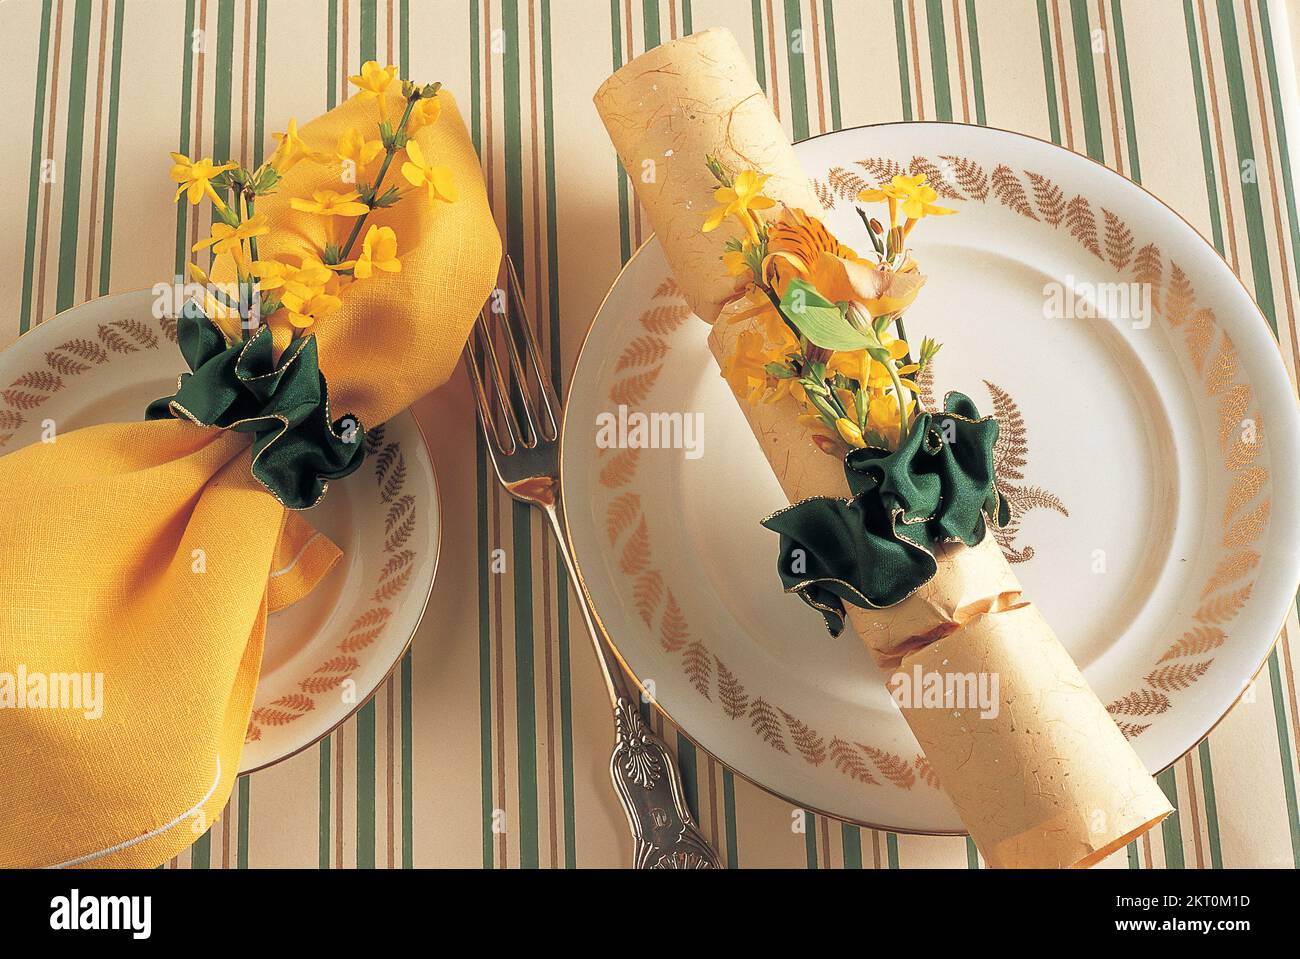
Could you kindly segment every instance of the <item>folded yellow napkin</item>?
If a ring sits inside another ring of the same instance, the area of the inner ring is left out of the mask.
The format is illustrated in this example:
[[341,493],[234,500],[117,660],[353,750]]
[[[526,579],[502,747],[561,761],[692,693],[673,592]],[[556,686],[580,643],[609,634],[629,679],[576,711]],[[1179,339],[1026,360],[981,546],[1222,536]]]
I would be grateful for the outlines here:
[[[71,865],[146,867],[161,863],[193,842],[218,816],[234,783],[259,672],[268,613],[305,595],[339,555],[332,544],[315,537],[294,577],[267,577],[301,552],[310,535],[301,514],[289,513],[251,474],[250,436],[171,419],[106,425],[79,430],[0,458],[0,671],[14,674],[103,673],[102,715],[94,719],[71,709],[0,708],[0,752],[5,770],[0,796],[0,867]],[[342,306],[314,328],[335,416],[350,411],[368,428],[380,424],[450,377],[476,314],[494,285],[501,250],[477,158],[452,96],[443,90],[441,116],[413,134],[424,155],[451,169],[459,194],[457,202],[430,204],[417,195],[373,215],[371,223],[393,226],[400,240],[401,272],[350,289]],[[338,168],[302,161],[289,170],[275,194],[258,203],[273,230],[260,246],[263,258],[298,255],[304,242],[322,246],[325,219],[289,212],[289,199],[338,185]],[[309,149],[330,150],[348,128],[374,125],[376,102],[360,93],[299,131]],[[388,116],[401,115],[402,100],[395,83],[389,91]]]

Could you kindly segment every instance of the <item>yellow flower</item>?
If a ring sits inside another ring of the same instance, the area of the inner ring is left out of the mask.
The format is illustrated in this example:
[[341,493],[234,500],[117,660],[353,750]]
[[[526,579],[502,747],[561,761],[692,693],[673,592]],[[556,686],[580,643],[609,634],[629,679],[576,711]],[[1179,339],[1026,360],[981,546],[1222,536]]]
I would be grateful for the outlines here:
[[727,250],[722,256],[725,272],[730,276],[740,277],[749,272],[747,261],[744,252],[737,250]]
[[180,153],[172,152],[171,156],[174,162],[170,172],[171,179],[179,184],[174,200],[178,202],[182,194],[187,195],[190,205],[197,205],[203,196],[208,196],[219,210],[225,210],[226,206],[211,185],[211,180],[223,172],[238,167],[234,162],[215,166],[211,158],[205,158],[195,161]]
[[321,292],[305,297],[293,292],[285,292],[281,299],[282,306],[286,309],[290,323],[298,329],[309,329],[322,317],[338,309],[342,304],[342,300],[336,296]]
[[703,233],[713,232],[728,216],[735,216],[745,228],[751,242],[758,241],[751,211],[769,209],[775,205],[775,201],[763,195],[762,190],[769,177],[747,169],[736,176],[732,187],[719,187],[714,194],[714,200],[719,205],[710,211],[702,228]]
[[415,104],[408,119],[406,130],[409,134],[434,123],[440,115],[441,105],[438,96],[423,98]]
[[215,254],[229,253],[241,269],[245,269],[245,260],[242,247],[243,243],[253,238],[264,235],[271,231],[265,215],[259,214],[244,221],[236,228],[222,222],[213,223],[210,237],[193,244],[192,251],[211,246]]
[[430,202],[441,200],[452,203],[457,199],[458,193],[452,172],[448,167],[426,163],[422,150],[418,142],[412,140],[407,143],[406,149],[409,160],[402,165],[401,172],[408,182],[417,187],[426,186]]
[[853,447],[860,448],[865,447],[865,442],[861,431],[854,422],[842,417],[837,419],[835,424],[837,431],[844,442]]
[[908,260],[897,270],[872,265],[862,260],[838,257],[823,252],[812,265],[806,276],[822,295],[833,302],[855,302],[861,304],[873,318],[905,310],[916,298],[926,279],[917,269],[914,261]]
[[889,202],[890,222],[891,228],[896,225],[896,215],[900,208],[907,221],[904,231],[909,231],[916,221],[928,215],[945,215],[956,214],[956,210],[933,205],[938,196],[937,192],[927,184],[925,175],[900,175],[894,176],[889,184],[876,189],[862,190],[857,199],[870,202],[884,200]]
[[300,198],[290,198],[290,205],[295,210],[327,216],[360,216],[369,212],[369,207],[358,199],[360,194],[356,191],[340,194],[332,189],[314,190],[312,199]]
[[[867,406],[867,429],[881,434],[891,448],[896,449],[900,438],[899,420],[900,412],[898,399],[891,393],[873,391]],[[910,399],[907,404],[909,423],[913,415],[916,403]]]
[[294,268],[284,265],[282,276],[282,284],[288,294],[292,294],[303,300],[309,300],[315,295],[325,291],[336,275],[333,271],[312,253],[305,253],[299,257],[300,267]]
[[376,60],[370,60],[363,64],[360,75],[349,76],[349,81],[358,87],[362,98],[372,98],[378,101],[381,119],[386,119],[385,92],[396,77],[397,69],[393,64],[382,68]]
[[762,335],[752,330],[747,330],[739,333],[735,350],[724,360],[721,371],[723,378],[727,381],[735,395],[746,398],[752,404],[758,402],[766,386],[767,374],[764,368],[769,359]]
[[249,272],[259,281],[258,285],[261,290],[267,291],[283,287],[285,282],[285,278],[291,269],[288,265],[275,260],[257,260],[250,265]]
[[908,190],[925,181],[925,176],[911,176],[900,174],[893,176],[889,184],[883,184],[875,189],[865,189],[858,194],[858,199],[865,202],[875,202],[888,199],[897,200],[902,200],[906,198]]
[[934,205],[934,201],[938,199],[938,193],[927,184],[924,176],[910,177],[896,178],[906,181],[900,188],[903,194],[901,208],[902,214],[910,220],[918,220],[928,215],[954,215],[957,210]]
[[336,154],[341,161],[352,164],[354,172],[359,174],[368,168],[385,150],[380,140],[366,140],[354,127],[350,127],[339,139],[336,148]]
[[[823,255],[864,264],[852,249],[844,245],[817,219],[798,209],[786,208],[779,217],[768,225],[768,253],[763,262],[764,281],[775,290],[779,296],[783,296],[790,281],[796,277],[814,282],[812,275],[813,267]],[[819,287],[819,291],[835,302],[834,298]]]
[[401,264],[397,256],[397,240],[393,228],[385,226],[381,227],[372,225],[368,230],[363,240],[361,254],[354,266],[354,276],[359,279],[371,278],[374,270],[396,273],[401,271]]
[[291,118],[286,132],[273,134],[273,138],[280,141],[270,160],[275,170],[282,175],[304,158],[319,162],[321,155],[309,149],[299,135],[296,120]]

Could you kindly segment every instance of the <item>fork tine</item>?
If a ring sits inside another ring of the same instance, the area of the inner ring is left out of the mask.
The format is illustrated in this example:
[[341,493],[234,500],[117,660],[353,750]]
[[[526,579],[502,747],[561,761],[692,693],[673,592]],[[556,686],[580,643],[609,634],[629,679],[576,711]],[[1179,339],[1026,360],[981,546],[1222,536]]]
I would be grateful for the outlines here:
[[[522,444],[527,448],[535,448],[541,434],[533,407],[528,377],[516,339],[516,326],[528,330],[530,323],[525,302],[517,294],[512,281],[512,288],[506,300],[505,311],[504,334],[510,362],[518,388],[517,395],[528,430]],[[515,280],[512,262],[507,254],[504,258],[510,279]]]
[[[481,311],[467,342],[467,355],[484,430],[494,439],[498,448],[503,455],[510,455],[515,452],[517,443],[516,426],[506,398],[508,393],[496,356],[484,317],[485,312]],[[489,400],[480,368],[481,361],[475,344],[480,338],[485,347],[498,406],[501,412],[507,443],[503,439]]]
[[[555,415],[560,405],[549,373],[544,369],[540,351],[525,298],[513,261],[507,254],[505,258],[510,286],[510,298],[517,306],[519,315],[515,324],[521,328],[530,361],[541,387],[541,405],[550,431],[539,431],[542,437],[548,441],[558,438],[558,423]],[[516,371],[522,377],[522,362],[515,352]]]

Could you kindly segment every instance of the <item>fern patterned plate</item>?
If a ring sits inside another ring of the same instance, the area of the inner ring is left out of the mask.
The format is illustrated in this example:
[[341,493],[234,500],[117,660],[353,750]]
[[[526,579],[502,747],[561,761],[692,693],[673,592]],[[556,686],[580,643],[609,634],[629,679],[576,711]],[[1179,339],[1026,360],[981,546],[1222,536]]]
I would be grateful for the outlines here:
[[[1266,322],[1234,274],[1191,227],[1152,195],[1093,161],[1029,137],[959,124],[886,124],[827,135],[798,145],[835,233],[853,245],[862,235],[852,198],[898,172],[924,173],[958,216],[929,220],[916,233],[915,255],[930,280],[906,320],[912,335],[930,334],[945,344],[926,392],[960,389],[1004,423],[996,465],[1014,516],[999,542],[1020,578],[1151,771],[1160,770],[1201,740],[1249,685],[1275,639],[1300,579],[1299,419],[1295,397]],[[596,317],[578,362],[564,430],[562,477],[570,532],[585,586],[622,659],[678,725],[733,770],[804,808],[903,832],[957,832],[961,824],[859,642],[829,639],[818,616],[780,590],[774,567],[778,540],[758,523],[785,501],[705,344],[706,330],[679,297],[657,243],[650,241],[626,266]],[[689,459],[680,448],[598,448],[596,417],[620,408],[703,415],[703,455]]]
[[[405,412],[383,426],[368,431],[369,456],[359,471],[334,484],[322,504],[308,513],[309,522],[343,549],[345,556],[306,599],[270,617],[262,669],[241,763],[241,773],[270,765],[316,742],[358,709],[382,683],[410,644],[432,588],[439,550],[440,510],[434,469],[415,418]],[[175,342],[175,321],[153,316],[154,293],[144,290],[96,299],[59,315],[29,332],[0,356],[0,455],[39,440],[46,421],[53,421],[59,433],[104,422],[140,419],[148,402],[174,391],[178,374],[187,368]]]

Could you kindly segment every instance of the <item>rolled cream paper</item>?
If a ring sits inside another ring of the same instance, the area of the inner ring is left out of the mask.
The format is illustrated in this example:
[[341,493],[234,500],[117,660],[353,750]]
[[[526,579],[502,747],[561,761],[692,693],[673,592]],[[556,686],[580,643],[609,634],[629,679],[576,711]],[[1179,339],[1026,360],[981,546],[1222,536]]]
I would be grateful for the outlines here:
[[[847,616],[878,664],[884,669],[898,667],[903,652],[955,630],[963,618],[985,611],[1018,603],[1022,589],[992,536],[988,536],[972,549],[960,543],[939,545],[934,551],[938,566],[935,576],[901,603],[874,611],[847,605]],[[816,496],[846,497],[850,495],[842,461],[821,451],[811,440],[817,431],[798,419],[805,409],[788,393],[775,401],[752,404],[738,397],[739,405],[790,503]],[[737,338],[748,330],[762,335],[762,322],[756,317],[733,320],[751,305],[743,299],[724,307],[708,338],[709,347],[720,367],[735,350]]]
[[[1169,815],[1172,808],[1036,608],[1023,599],[1021,588],[991,534],[972,549],[958,543],[936,547],[937,573],[906,600],[885,609],[847,608],[848,618],[878,664],[892,673],[891,688],[929,761],[990,866],[1032,868],[1091,865]],[[720,156],[730,168],[774,172],[753,158],[776,157],[781,175],[767,182],[767,195],[815,215],[821,211],[766,100],[747,98],[743,110],[733,109],[738,92],[753,89],[747,64],[731,36],[713,30],[658,47],[619,70],[615,97],[604,86],[595,99],[685,295],[701,316],[715,321],[707,342],[724,369],[742,331],[759,329],[759,320],[739,316],[750,306],[723,275],[718,258],[724,239],[700,232],[714,183],[703,163],[706,155]],[[787,395],[772,403],[737,399],[757,441],[791,503],[816,495],[848,496],[842,463],[813,444],[814,429],[798,420],[804,409]],[[910,676],[983,681],[988,697],[981,708],[939,706],[899,694]],[[685,103],[706,121],[699,130],[684,130],[672,120],[672,107]],[[642,158],[670,154],[673,161],[648,182],[636,176]]]
[[954,633],[902,657],[900,673],[907,676],[997,676],[996,712],[972,708],[902,708],[903,715],[990,867],[1087,867],[1101,860],[1165,818],[1173,810],[1036,607],[1026,603],[1001,612],[976,615]]
[[596,107],[658,235],[676,277],[695,313],[712,323],[723,304],[737,293],[737,280],[725,274],[720,259],[725,241],[742,231],[730,220],[709,235],[699,229],[713,202],[712,195],[718,184],[703,162],[706,155],[713,155],[729,170],[751,169],[770,176],[764,192],[797,207],[817,211],[819,204],[789,142],[730,30],[710,29],[662,45],[629,62],[601,85],[594,98]]

